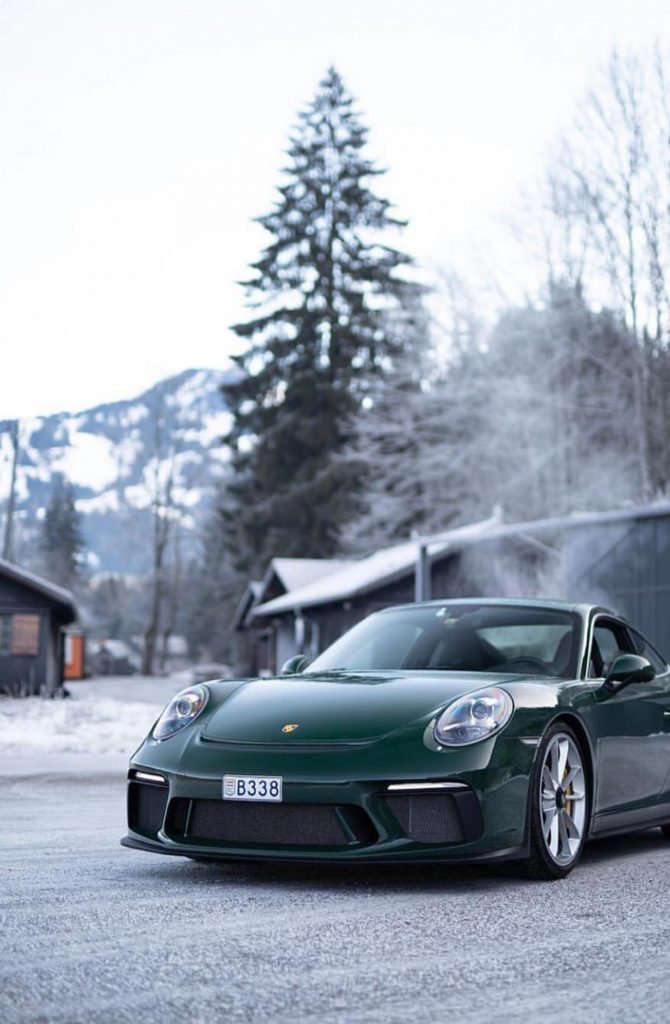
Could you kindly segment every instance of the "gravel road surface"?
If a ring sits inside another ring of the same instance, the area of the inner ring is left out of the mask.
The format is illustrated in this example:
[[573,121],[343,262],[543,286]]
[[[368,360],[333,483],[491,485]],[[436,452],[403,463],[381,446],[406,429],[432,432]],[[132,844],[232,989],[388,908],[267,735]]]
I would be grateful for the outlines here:
[[124,830],[124,777],[102,773],[87,782],[71,768],[70,772],[4,780],[0,798],[0,1019],[4,1022],[190,1022],[319,1022],[492,1021],[630,1022],[667,1020],[670,1012],[670,846],[657,830],[591,845],[577,871],[562,883],[530,883],[505,872],[429,869],[343,870],[280,866],[205,865],[122,849],[117,843]]

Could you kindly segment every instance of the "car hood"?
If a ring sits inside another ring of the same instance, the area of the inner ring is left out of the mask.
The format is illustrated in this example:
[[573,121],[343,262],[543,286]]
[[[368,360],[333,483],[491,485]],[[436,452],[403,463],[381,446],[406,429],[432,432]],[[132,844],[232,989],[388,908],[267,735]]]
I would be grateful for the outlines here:
[[[250,681],[239,686],[219,706],[204,724],[201,735],[206,739],[220,741],[298,745],[306,743],[363,742],[380,738],[413,723],[423,723],[458,696],[483,687],[502,684],[519,677],[486,674],[428,673],[422,672],[390,672],[369,674],[329,673],[318,676],[307,675]],[[284,733],[283,726],[298,726]]]

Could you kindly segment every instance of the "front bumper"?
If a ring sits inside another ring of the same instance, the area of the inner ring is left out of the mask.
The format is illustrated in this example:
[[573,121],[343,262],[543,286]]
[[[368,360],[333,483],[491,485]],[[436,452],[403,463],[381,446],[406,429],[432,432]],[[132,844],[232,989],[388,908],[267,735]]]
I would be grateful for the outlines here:
[[[184,761],[193,767],[193,751],[166,769],[166,747],[148,743],[141,747],[130,767],[128,789],[129,832],[122,844],[135,849],[204,859],[387,863],[407,861],[460,863],[521,858],[528,854],[526,832],[528,784],[535,746],[526,740],[500,738],[459,753],[448,763],[442,758],[439,767],[455,769],[448,774],[436,774],[434,761],[401,774],[397,767],[394,778],[372,778],[361,761],[357,778],[352,752],[346,759],[349,781],[343,781],[343,762],[323,755],[296,773],[294,761],[289,772],[272,751],[260,760],[257,751],[247,767],[240,751],[227,751],[215,769],[196,774],[182,770]],[[276,774],[284,777],[284,801],[280,804],[238,803],[222,800],[223,773]],[[428,781],[446,781],[449,788],[431,791],[416,789],[389,791],[389,785],[419,786]],[[137,778],[137,773],[160,773],[163,784]]]
[[453,852],[448,856],[436,850],[432,855],[423,850],[421,856],[405,852],[401,855],[392,856],[381,851],[367,855],[363,858],[358,856],[331,856],[323,852],[316,856],[310,856],[303,853],[251,850],[246,850],[242,853],[222,849],[217,851],[193,847],[174,848],[159,842],[151,842],[129,834],[120,840],[121,845],[127,848],[161,855],[185,857],[206,861],[256,862],[279,861],[286,863],[310,863],[364,865],[376,866],[398,864],[444,864],[457,865],[500,863],[524,859],[529,855],[528,844],[478,854],[471,852],[459,856]]

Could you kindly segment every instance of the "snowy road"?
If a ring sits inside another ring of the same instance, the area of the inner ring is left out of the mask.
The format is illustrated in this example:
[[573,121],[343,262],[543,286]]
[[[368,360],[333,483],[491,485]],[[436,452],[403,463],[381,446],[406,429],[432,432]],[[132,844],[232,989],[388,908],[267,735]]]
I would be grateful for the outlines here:
[[92,784],[71,776],[5,780],[0,798],[0,862],[3,870],[0,903],[0,1021],[90,1022],[301,1021],[335,1022],[416,1021],[490,1022],[494,1014],[504,1021],[643,1021],[667,1019],[670,1002],[670,847],[656,831],[588,847],[583,863],[568,881],[549,884],[526,882],[504,874],[417,869],[355,872],[293,867],[203,865],[125,850],[117,845],[124,828],[124,778],[99,776]]

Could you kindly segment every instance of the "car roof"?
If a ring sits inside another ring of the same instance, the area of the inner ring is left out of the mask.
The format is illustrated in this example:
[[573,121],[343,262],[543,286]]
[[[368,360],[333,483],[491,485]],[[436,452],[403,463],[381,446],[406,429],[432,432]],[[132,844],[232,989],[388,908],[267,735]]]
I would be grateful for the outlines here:
[[572,602],[556,599],[526,598],[499,598],[487,597],[485,598],[467,598],[459,599],[455,598],[433,599],[429,601],[407,603],[390,607],[382,610],[387,611],[410,609],[419,607],[477,606],[487,605],[494,606],[522,607],[556,609],[575,613],[585,617],[596,611],[620,618],[615,612],[598,605]]

